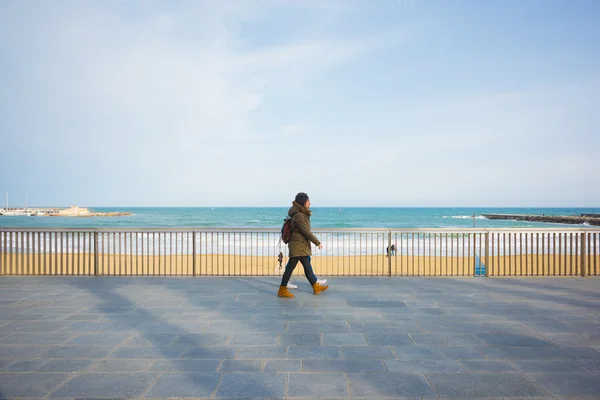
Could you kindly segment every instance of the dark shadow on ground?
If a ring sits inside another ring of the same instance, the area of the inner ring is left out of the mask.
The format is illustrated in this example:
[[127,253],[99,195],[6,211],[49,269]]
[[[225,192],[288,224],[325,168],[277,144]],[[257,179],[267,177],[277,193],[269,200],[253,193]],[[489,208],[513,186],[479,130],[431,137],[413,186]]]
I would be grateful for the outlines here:
[[[142,322],[138,323],[136,327],[146,322],[159,324],[168,330],[174,332],[180,332],[174,337],[192,333],[179,327],[173,322],[167,320],[140,307],[134,302],[114,290],[119,287],[126,287],[131,279],[137,283],[143,279],[145,284],[165,286],[164,278],[139,278],[127,277],[129,278],[73,278],[65,281],[76,289],[90,293],[103,300],[103,304],[92,308],[106,315],[106,319],[115,322],[123,322],[123,318],[119,318],[119,314],[114,312],[115,304],[131,307]],[[215,373],[220,375],[217,385],[214,389],[210,388],[214,396],[222,383],[224,372],[215,371],[207,372],[182,372],[156,371],[160,375],[173,374],[187,375],[187,386],[191,382],[193,386],[198,387],[201,392],[206,392],[205,382],[195,377],[196,374]],[[248,384],[261,390],[265,395],[259,397],[276,398],[280,395],[273,392],[261,379],[245,374]],[[210,345],[203,346],[186,346],[189,347],[203,347],[203,359],[222,359],[222,355],[213,352]],[[135,334],[152,341],[152,333],[141,330],[135,330]],[[174,360],[169,358],[169,354],[163,353],[164,359],[169,359],[176,362],[184,359],[180,358]],[[184,293],[190,300],[194,301],[194,293]],[[174,394],[166,397],[190,397]],[[155,348],[163,349],[166,347],[151,345]],[[128,345],[122,343],[118,347]],[[179,278],[166,278],[170,280]],[[206,397],[204,396],[191,396],[195,397]]]

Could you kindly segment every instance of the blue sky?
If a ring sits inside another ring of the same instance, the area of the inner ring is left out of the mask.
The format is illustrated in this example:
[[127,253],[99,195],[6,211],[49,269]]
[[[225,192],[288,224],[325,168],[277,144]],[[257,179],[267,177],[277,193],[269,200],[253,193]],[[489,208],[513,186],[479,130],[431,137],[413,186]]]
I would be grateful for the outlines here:
[[11,205],[24,205],[26,192],[30,205],[131,206],[282,206],[299,191],[307,191],[316,206],[600,206],[600,1],[429,1],[425,0],[183,1],[53,1],[2,1],[0,9],[0,194],[9,193]]

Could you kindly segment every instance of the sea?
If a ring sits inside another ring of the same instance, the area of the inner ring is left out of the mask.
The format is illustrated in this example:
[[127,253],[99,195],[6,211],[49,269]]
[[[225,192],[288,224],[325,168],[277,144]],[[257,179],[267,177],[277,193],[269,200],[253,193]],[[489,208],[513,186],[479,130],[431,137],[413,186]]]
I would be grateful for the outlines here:
[[[116,217],[46,217],[0,216],[0,228],[26,227],[31,228],[159,228],[163,227],[178,228],[280,228],[289,208],[288,207],[101,207],[87,207],[93,212],[128,212],[132,215]],[[513,208],[461,207],[429,208],[409,207],[387,208],[383,207],[314,207],[310,227],[327,229],[346,228],[396,228],[400,229],[423,228],[561,228],[583,226],[507,220],[488,220],[481,214],[579,215],[583,213],[600,213],[600,208]]]

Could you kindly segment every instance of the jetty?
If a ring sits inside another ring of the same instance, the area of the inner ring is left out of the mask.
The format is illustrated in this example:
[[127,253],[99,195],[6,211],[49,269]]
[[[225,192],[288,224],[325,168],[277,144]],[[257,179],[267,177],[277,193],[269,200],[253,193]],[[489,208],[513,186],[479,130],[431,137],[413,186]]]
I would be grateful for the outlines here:
[[26,216],[71,217],[118,217],[131,215],[131,212],[95,212],[83,207],[76,206],[72,206],[67,208],[59,208],[55,207],[47,208],[14,208],[16,207],[0,209],[0,215],[13,216]]
[[521,221],[538,222],[564,224],[582,224],[586,223],[593,226],[600,226],[600,215],[596,216],[589,214],[567,216],[551,215],[536,215],[514,214],[480,214],[484,217],[491,220],[512,220]]

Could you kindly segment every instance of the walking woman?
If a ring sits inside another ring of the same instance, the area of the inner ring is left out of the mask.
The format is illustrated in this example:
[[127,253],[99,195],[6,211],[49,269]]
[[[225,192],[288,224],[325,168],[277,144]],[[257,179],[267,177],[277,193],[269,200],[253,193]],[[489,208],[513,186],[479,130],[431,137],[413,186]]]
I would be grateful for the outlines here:
[[302,192],[297,194],[291,208],[289,209],[288,214],[291,218],[291,238],[288,244],[289,248],[289,259],[284,272],[278,293],[278,297],[295,297],[288,290],[287,286],[293,272],[299,262],[303,265],[305,275],[312,286],[315,296],[328,289],[329,286],[321,284],[314,274],[311,264],[311,242],[321,249],[322,245],[316,236],[310,231],[310,218],[312,214],[310,207],[310,201],[307,194]]

